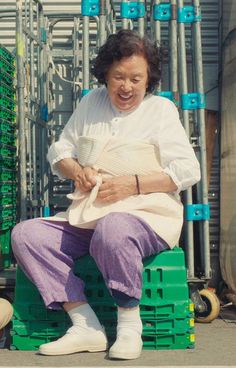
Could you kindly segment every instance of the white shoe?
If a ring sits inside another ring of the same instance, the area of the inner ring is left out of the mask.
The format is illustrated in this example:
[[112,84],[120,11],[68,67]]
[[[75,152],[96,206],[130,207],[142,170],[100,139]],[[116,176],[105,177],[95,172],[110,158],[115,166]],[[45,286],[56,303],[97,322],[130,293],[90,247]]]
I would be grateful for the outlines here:
[[136,359],[140,357],[142,350],[143,343],[140,335],[136,334],[138,335],[122,335],[118,336],[116,341],[112,346],[109,351],[109,358],[114,359]]
[[48,355],[63,355],[86,351],[93,352],[98,352],[107,350],[107,345],[108,345],[106,336],[103,330],[95,330],[90,332],[88,331],[83,332],[82,330],[80,334],[77,334],[68,332],[64,336],[53,342],[48,343],[44,344],[39,347],[39,354]]

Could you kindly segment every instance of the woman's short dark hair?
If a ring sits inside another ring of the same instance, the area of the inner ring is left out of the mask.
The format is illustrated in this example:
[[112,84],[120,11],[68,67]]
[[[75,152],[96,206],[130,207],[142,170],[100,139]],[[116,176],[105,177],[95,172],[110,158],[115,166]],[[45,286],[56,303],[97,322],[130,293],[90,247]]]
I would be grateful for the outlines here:
[[119,61],[124,57],[128,57],[134,55],[143,55],[147,61],[148,65],[148,79],[149,77],[147,92],[153,92],[159,83],[161,75],[161,62],[160,51],[156,44],[147,37],[146,36],[142,37],[134,31],[128,30],[120,30],[118,33],[109,35],[105,44],[100,47],[98,54],[94,61],[92,72],[100,84],[106,84],[106,77],[109,70],[114,61]]

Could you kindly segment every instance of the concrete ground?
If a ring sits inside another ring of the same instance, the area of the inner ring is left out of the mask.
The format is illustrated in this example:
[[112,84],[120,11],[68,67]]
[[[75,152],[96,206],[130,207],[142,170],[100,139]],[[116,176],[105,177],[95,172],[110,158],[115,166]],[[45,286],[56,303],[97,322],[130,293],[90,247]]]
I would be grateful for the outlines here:
[[0,350],[0,364],[1,368],[6,367],[95,367],[150,367],[175,367],[177,366],[192,367],[196,366],[205,368],[214,366],[218,368],[227,366],[236,367],[236,320],[229,322],[219,318],[208,324],[201,324],[197,323],[195,327],[196,343],[195,349],[183,350],[162,350],[156,351],[144,350],[141,357],[136,360],[127,361],[113,360],[109,360],[106,353],[81,353],[64,356],[54,357],[49,357],[37,355],[36,351],[11,351],[6,349]]

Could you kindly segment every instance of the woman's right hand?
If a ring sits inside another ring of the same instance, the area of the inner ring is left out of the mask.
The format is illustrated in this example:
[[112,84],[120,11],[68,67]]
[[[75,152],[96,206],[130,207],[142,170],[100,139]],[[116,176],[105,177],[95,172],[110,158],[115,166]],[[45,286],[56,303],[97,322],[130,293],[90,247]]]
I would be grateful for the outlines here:
[[98,172],[94,169],[90,167],[81,167],[81,168],[77,173],[75,176],[75,181],[74,179],[75,187],[75,188],[81,190],[79,191],[86,192],[91,191],[94,186],[96,185],[96,181],[95,176],[96,176]]
[[58,169],[63,175],[65,177],[74,181],[75,185],[75,188],[81,190],[79,191],[85,192],[89,191],[96,185],[96,181],[95,177],[97,174],[97,170],[94,169],[90,167],[83,167],[79,164],[77,160],[73,158],[65,158],[56,163]]

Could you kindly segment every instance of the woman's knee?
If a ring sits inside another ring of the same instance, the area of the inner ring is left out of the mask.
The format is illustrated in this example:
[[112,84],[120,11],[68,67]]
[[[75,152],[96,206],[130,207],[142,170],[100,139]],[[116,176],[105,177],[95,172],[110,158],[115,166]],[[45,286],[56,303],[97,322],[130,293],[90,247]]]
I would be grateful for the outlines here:
[[29,220],[26,220],[17,224],[12,230],[11,235],[11,243],[14,254],[16,254],[22,252],[23,247],[27,246],[29,244],[33,244],[34,242],[35,237],[39,235],[40,233],[40,224],[38,220],[39,219],[33,219]]
[[23,228],[25,227],[24,224],[26,221],[22,222],[21,222],[17,224],[16,224],[12,230],[11,235],[11,242],[12,248],[14,251],[17,250],[18,245],[22,242],[22,234],[24,234]]
[[112,213],[99,220],[96,227],[91,241],[90,248],[90,253],[93,254],[98,248],[101,252],[102,249],[109,251],[113,251],[117,249],[117,246],[120,250],[128,238],[127,237],[129,233],[129,214],[124,213],[120,213]]

